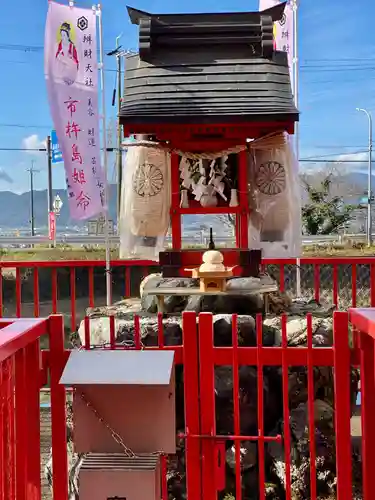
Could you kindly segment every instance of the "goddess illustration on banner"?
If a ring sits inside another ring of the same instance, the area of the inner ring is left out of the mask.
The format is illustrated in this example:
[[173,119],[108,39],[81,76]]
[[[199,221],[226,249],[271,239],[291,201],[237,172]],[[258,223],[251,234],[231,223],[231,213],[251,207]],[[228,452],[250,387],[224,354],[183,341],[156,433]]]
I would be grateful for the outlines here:
[[60,27],[57,36],[56,66],[56,76],[62,80],[68,85],[72,85],[77,77],[79,66],[79,61],[76,47],[74,43],[75,35],[74,29],[69,22],[63,22]]

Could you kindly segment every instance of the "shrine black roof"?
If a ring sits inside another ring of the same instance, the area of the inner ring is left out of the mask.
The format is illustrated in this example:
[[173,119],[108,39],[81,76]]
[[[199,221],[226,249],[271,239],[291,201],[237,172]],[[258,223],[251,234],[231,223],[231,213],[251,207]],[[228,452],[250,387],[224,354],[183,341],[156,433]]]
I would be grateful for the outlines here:
[[273,23],[283,17],[285,3],[261,12],[205,14],[151,14],[128,7],[129,16],[132,22],[139,25],[139,55],[130,55],[126,57],[124,92],[119,121],[124,124],[183,123],[223,123],[281,121],[298,121],[298,114],[292,95],[287,56],[284,52],[274,51],[273,38]]

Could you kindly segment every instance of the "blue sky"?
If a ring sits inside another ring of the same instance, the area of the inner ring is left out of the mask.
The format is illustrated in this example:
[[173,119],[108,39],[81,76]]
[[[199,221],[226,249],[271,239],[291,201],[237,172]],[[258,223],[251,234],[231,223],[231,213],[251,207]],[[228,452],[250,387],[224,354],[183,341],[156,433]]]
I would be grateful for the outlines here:
[[[343,165],[347,159],[364,160],[367,141],[367,120],[364,114],[355,111],[355,107],[364,107],[375,113],[375,43],[374,32],[375,2],[371,0],[300,0],[299,14],[300,106],[300,130],[301,158],[342,159]],[[47,9],[47,0],[9,0],[2,3],[2,14],[0,18],[0,63],[1,67],[0,94],[0,190],[24,191],[28,189],[28,177],[26,171],[35,160],[35,168],[40,170],[35,179],[36,189],[47,187],[46,162],[45,156],[16,151],[1,151],[5,148],[34,147],[42,142],[49,133],[52,127],[47,100],[43,69],[43,51],[44,27]],[[156,0],[133,0],[129,5],[153,12],[201,12],[258,10],[258,0],[232,0],[228,2],[221,0],[192,0],[188,3]],[[116,36],[123,32],[121,43],[124,47],[134,48],[137,44],[137,30],[128,20],[125,3],[116,0],[103,0],[104,47],[108,50],[114,48]],[[115,79],[114,60],[108,56],[105,61],[108,119],[114,119],[115,111],[111,106],[112,91]],[[64,188],[63,165],[54,167],[54,188]],[[110,179],[114,179],[114,158],[110,157],[109,171]],[[92,2],[82,0],[76,3],[83,7],[91,7]],[[319,168],[316,164],[302,163],[311,168]],[[361,164],[347,164],[353,167],[361,168]]]

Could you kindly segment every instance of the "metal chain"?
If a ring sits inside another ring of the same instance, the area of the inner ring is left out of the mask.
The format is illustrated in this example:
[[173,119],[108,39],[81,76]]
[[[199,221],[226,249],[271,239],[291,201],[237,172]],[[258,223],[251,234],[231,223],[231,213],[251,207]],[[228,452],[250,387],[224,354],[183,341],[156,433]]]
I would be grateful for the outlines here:
[[81,398],[86,405],[92,412],[102,424],[110,433],[115,442],[121,446],[125,455],[130,458],[135,458],[136,454],[129,448],[125,445],[121,437],[104,419],[97,410],[81,391],[80,396]]

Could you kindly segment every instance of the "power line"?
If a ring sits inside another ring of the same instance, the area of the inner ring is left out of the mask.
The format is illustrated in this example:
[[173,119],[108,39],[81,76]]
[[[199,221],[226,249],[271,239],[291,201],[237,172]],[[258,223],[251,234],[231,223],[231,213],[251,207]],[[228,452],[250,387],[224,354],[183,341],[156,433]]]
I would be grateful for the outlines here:
[[[351,163],[349,164],[355,163],[362,164],[367,163],[367,160],[332,160],[326,159],[328,160],[322,159],[299,159],[299,162],[319,163],[327,163],[344,164]],[[373,163],[375,163],[375,160],[373,160]]]
[[[364,160],[349,160],[343,159],[339,160],[337,159],[333,160],[327,159],[322,159],[326,156],[332,156],[332,154],[328,155],[322,155],[314,157],[303,158],[298,161],[302,162],[323,163],[338,163],[336,164],[345,163],[364,163]],[[33,152],[47,152],[46,148],[4,148],[0,147],[0,151],[12,151]],[[367,151],[358,151],[357,152],[343,153],[347,155],[363,153]],[[111,147],[106,149],[109,153],[117,150],[117,148]]]
[[[375,63],[375,57],[370,57],[366,58],[337,58],[333,59],[321,58],[305,58],[301,59],[301,63],[327,63],[331,64],[344,63],[351,63],[357,66],[364,62],[368,62]],[[0,44],[0,51],[11,51],[33,53],[37,53],[44,52],[44,46],[40,45],[11,44],[6,44],[2,43],[4,44]],[[300,65],[301,68],[308,67],[319,67],[322,65],[316,66],[305,64]],[[137,53],[137,50],[133,49],[129,49],[129,53]],[[107,52],[111,49],[106,49],[103,51]],[[111,71],[116,71],[115,69]]]

